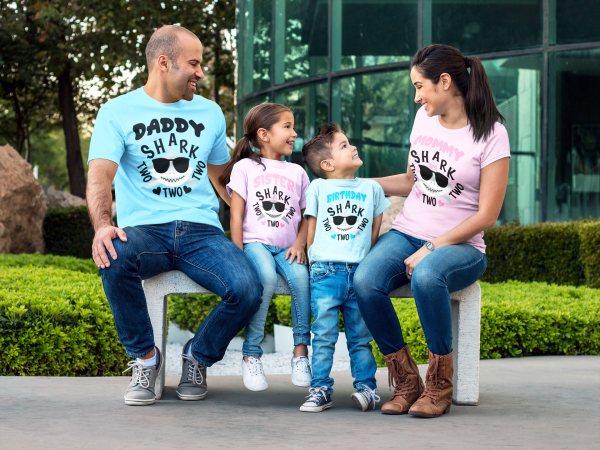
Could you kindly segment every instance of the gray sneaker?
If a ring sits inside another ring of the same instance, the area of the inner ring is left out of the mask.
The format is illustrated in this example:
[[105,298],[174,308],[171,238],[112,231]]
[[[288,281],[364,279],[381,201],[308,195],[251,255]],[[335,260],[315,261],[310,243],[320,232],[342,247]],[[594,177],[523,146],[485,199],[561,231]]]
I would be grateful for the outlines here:
[[181,379],[176,392],[180,399],[186,401],[202,400],[207,394],[206,367],[201,365],[191,354],[186,354],[186,348],[188,347],[189,341],[187,342],[183,348],[182,358],[183,362],[182,373]]
[[156,379],[162,368],[164,361],[159,350],[155,346],[155,350],[158,358],[158,362],[156,366],[146,367],[134,360],[128,363],[129,368],[124,371],[132,370],[132,377],[124,398],[126,405],[134,406],[149,405],[155,403],[156,396],[155,389],[155,385]]

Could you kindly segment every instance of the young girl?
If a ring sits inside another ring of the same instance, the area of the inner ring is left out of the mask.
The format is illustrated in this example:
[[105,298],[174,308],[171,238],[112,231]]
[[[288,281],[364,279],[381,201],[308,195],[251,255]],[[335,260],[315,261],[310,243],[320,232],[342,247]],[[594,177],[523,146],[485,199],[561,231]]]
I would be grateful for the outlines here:
[[[307,238],[308,223],[303,217],[305,205],[305,192],[309,185],[309,179],[302,167],[282,160],[283,156],[290,155],[297,135],[294,130],[294,117],[289,109],[279,104],[267,103],[251,108],[244,121],[244,135],[237,144],[225,172],[219,180],[232,197],[230,226],[232,241],[243,250],[253,265],[263,285],[262,304],[245,329],[242,366],[244,384],[251,391],[263,391],[269,386],[260,359],[263,352],[260,344],[264,337],[264,328],[270,302],[277,286],[277,273],[281,274],[288,284],[291,291],[293,331],[295,349],[291,363],[292,369],[292,383],[300,387],[310,387],[312,378],[307,346],[310,342],[310,327],[311,319],[309,281],[304,250]],[[250,147],[250,143],[261,152],[256,154]]]

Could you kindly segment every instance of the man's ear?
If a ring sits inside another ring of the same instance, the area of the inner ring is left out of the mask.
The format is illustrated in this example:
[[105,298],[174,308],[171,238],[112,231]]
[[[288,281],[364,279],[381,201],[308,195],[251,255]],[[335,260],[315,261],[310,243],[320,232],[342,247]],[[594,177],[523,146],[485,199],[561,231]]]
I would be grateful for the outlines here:
[[321,169],[327,172],[333,172],[334,170],[335,169],[331,160],[328,159],[326,160],[321,161],[320,165]]
[[266,143],[270,141],[270,135],[269,131],[263,128],[259,128],[257,132],[257,137],[262,141]]
[[170,61],[168,57],[164,55],[160,55],[157,60],[157,65],[159,69],[160,70],[167,73],[170,67]]

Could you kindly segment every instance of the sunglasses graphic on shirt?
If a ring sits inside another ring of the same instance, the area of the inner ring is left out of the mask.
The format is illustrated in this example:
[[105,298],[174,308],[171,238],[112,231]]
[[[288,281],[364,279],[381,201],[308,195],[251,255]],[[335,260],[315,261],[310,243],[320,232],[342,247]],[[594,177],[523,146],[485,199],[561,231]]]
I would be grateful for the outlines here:
[[187,158],[180,157],[175,159],[157,158],[153,160],[154,170],[155,168],[156,172],[162,174],[168,171],[171,164],[172,163],[175,170],[179,173],[184,173],[188,171],[189,165],[189,159]]
[[285,204],[280,202],[263,201],[262,204],[265,211],[270,211],[274,205],[277,212],[282,213],[285,209]]
[[351,226],[355,225],[357,221],[358,216],[333,216],[332,220],[333,220],[334,225],[339,226],[343,224],[345,220],[348,225]]
[[429,168],[423,165],[419,165],[420,171],[421,176],[423,180],[428,181],[435,175],[435,180],[438,186],[442,188],[447,187],[448,183],[448,178],[444,175],[440,173],[433,171]]

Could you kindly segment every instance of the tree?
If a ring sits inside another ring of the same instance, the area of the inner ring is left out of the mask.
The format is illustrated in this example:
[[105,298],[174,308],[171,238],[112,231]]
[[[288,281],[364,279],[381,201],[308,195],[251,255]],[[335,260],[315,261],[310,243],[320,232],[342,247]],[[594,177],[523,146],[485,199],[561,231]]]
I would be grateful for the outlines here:
[[[146,79],[144,48],[154,30],[165,24],[180,24],[197,34],[207,50],[206,61],[215,71],[210,84],[209,95],[218,102],[223,98],[229,108],[233,108],[233,50],[225,38],[235,28],[235,2],[231,0],[174,0],[168,1],[144,0],[50,0],[36,1],[20,0],[10,4],[2,3],[0,22],[0,42],[7,43],[15,52],[2,52],[0,79],[9,74],[22,83],[14,92],[32,92],[36,83],[44,82],[57,100],[64,134],[71,193],[85,197],[85,178],[79,138],[79,117],[89,121],[95,116],[99,107],[109,98],[143,85]],[[24,55],[35,55],[35,81],[28,76],[32,69],[21,62]],[[9,116],[16,123],[12,128],[19,128],[18,104],[13,102]],[[38,116],[38,108],[28,108],[31,122],[33,116]],[[2,93],[3,97],[13,99],[15,95]],[[234,118],[231,110],[229,124]]]

